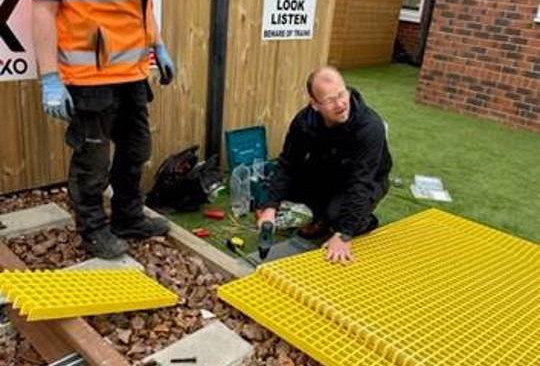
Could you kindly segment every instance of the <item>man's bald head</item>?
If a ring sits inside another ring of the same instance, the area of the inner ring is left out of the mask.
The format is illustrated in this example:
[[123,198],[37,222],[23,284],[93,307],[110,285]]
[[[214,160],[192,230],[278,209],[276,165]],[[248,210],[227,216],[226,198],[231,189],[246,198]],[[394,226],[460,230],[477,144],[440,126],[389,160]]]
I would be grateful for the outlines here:
[[311,98],[310,104],[313,109],[321,114],[327,126],[331,127],[341,123],[345,123],[349,119],[350,109],[350,94],[345,84],[343,77],[337,69],[331,66],[323,66],[313,71],[309,76],[306,84],[308,92]]
[[308,77],[306,84],[307,91],[310,97],[314,99],[317,99],[315,95],[317,93],[313,90],[318,89],[319,84],[324,84],[335,83],[345,85],[344,79],[338,69],[332,66],[323,66],[314,70]]

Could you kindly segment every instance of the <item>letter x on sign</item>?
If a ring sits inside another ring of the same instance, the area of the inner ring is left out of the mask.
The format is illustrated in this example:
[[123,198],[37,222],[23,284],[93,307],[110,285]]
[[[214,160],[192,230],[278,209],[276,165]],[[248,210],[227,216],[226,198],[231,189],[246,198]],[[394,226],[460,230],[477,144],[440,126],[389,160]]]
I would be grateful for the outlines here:
[[15,35],[9,27],[7,23],[12,13],[20,0],[5,0],[0,6],[0,37],[5,43],[12,52],[22,52],[26,51]]

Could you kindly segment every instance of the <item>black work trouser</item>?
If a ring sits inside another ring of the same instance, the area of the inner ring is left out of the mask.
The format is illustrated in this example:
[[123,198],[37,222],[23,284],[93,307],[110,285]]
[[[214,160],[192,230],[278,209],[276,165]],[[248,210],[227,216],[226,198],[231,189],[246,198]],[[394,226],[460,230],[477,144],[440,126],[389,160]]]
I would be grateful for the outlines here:
[[[351,204],[346,200],[345,187],[340,187],[332,182],[325,182],[320,175],[316,178],[310,179],[306,177],[293,181],[293,188],[290,196],[286,198],[294,202],[304,203],[312,210],[313,216],[313,221],[323,221],[330,225],[333,229],[336,229],[343,205]],[[370,200],[371,204],[370,209],[371,215],[358,218],[359,222],[355,231],[352,235],[357,236],[365,233],[374,229],[372,221],[377,220],[373,213],[379,202],[387,193],[389,189],[389,183],[385,179],[377,190],[374,195]],[[325,176],[332,176],[332,173]]]
[[[149,159],[151,151],[151,137],[149,128],[147,103],[152,100],[152,93],[146,80],[128,83],[100,86],[70,86],[69,90],[75,105],[75,113],[66,133],[66,143],[74,149],[69,170],[68,184],[69,196],[76,215],[77,227],[83,234],[104,227],[108,222],[103,206],[103,193],[110,182],[113,188],[112,209],[112,221],[125,222],[140,220],[143,216],[143,204],[140,186],[143,164]],[[110,160],[111,140],[115,146],[113,161],[111,167]]]

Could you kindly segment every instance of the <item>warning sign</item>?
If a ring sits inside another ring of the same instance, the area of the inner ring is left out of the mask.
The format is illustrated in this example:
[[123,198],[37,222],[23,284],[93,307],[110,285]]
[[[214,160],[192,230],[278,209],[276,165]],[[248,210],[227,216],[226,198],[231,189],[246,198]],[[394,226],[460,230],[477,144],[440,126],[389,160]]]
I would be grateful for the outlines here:
[[316,12],[316,4],[317,0],[264,0],[262,40],[282,40],[311,39],[313,36],[313,31],[314,19]]
[[32,7],[31,0],[0,0],[0,81],[30,79],[36,78],[36,66],[34,56],[32,40]]

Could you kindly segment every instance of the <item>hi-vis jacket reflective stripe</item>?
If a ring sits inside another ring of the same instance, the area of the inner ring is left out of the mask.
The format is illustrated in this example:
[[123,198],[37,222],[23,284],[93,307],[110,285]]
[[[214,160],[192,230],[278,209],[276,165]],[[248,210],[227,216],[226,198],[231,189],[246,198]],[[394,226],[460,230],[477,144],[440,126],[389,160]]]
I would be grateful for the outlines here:
[[150,48],[156,41],[156,28],[154,21],[152,0],[62,0],[59,9],[56,20],[58,32],[58,54],[59,70],[65,83],[71,85],[99,85],[121,83],[146,79],[149,74],[148,52]]

